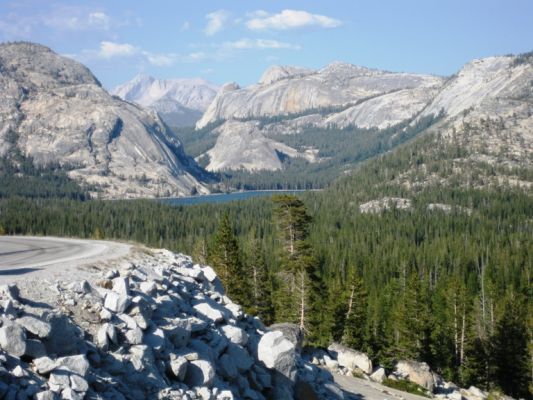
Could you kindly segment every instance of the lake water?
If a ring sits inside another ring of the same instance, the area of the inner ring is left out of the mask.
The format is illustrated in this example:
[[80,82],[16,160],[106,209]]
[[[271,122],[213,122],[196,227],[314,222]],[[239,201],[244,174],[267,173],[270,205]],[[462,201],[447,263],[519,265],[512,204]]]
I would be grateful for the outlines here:
[[161,200],[165,203],[173,205],[192,205],[208,203],[222,203],[239,200],[245,200],[254,197],[259,197],[272,196],[278,194],[297,194],[306,191],[304,190],[289,190],[285,191],[279,190],[258,190],[256,191],[248,191],[228,193],[215,194],[199,196],[175,198],[169,198]]

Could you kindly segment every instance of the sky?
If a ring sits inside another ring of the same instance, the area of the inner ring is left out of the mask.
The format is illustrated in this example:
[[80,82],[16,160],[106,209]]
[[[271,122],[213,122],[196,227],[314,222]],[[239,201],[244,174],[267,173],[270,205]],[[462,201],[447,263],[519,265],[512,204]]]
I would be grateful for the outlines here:
[[184,78],[201,77],[218,84],[234,81],[243,86],[255,83],[270,65],[294,65],[318,69],[336,60],[384,70],[434,74],[446,76],[456,73],[465,63],[475,58],[533,51],[533,1],[529,0],[319,0],[270,0],[266,1],[248,0],[167,0],[86,0],[0,0],[0,42],[22,40],[44,44],[60,54],[76,59],[89,67],[104,86],[110,89],[141,73],[160,78]]

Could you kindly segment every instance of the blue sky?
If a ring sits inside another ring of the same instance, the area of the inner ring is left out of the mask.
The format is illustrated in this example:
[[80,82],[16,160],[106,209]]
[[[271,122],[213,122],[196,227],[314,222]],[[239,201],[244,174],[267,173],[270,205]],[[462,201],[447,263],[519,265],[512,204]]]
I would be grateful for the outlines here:
[[337,60],[380,69],[448,75],[455,73],[463,64],[474,58],[533,50],[533,0],[409,0],[339,1],[331,0],[283,1],[225,0],[153,1],[99,0],[84,1],[64,0],[0,0],[0,41],[27,40],[42,43],[89,66],[104,85],[109,88],[130,79],[140,72],[162,78],[183,77],[202,77],[220,84],[232,80],[244,86],[255,82],[269,65],[278,64],[318,68]]

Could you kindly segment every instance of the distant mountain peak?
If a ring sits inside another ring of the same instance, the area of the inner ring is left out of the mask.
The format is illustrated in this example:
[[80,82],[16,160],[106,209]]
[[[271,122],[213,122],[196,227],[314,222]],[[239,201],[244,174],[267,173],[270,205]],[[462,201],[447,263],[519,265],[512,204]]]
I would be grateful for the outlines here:
[[268,68],[262,75],[258,83],[261,84],[270,84],[277,81],[288,78],[305,76],[314,73],[315,71],[310,69],[294,66],[285,66],[275,65]]
[[330,63],[320,70],[319,71],[320,74],[330,74],[334,73],[337,74],[341,74],[351,76],[355,76],[363,74],[374,73],[382,73],[384,72],[377,69],[373,69],[345,62],[339,61],[335,61]]
[[139,74],[129,81],[115,88],[112,93],[125,100],[137,103],[141,105],[158,111],[163,119],[170,125],[193,125],[200,117],[202,112],[205,111],[218,92],[219,88],[218,86],[202,78],[189,78],[157,79],[147,75]]

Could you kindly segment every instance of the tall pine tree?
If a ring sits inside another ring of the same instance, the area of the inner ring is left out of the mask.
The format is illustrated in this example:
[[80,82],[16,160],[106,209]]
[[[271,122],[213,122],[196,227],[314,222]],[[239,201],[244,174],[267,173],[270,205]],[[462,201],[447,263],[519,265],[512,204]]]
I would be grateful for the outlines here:
[[342,342],[349,347],[360,350],[364,350],[365,345],[367,306],[367,295],[361,278],[354,272],[351,277],[347,289],[347,295],[344,297],[347,304],[346,309],[345,321],[342,338]]
[[250,286],[241,261],[238,242],[231,227],[228,213],[223,213],[219,227],[213,239],[212,245],[209,247],[208,260],[217,273],[225,288],[229,297],[234,301],[240,304],[247,309],[250,305]]
[[496,325],[496,331],[491,341],[492,357],[492,362],[494,369],[492,379],[496,385],[506,393],[517,398],[525,398],[532,397],[533,393],[529,392],[529,387],[531,376],[531,362],[528,347],[531,333],[527,328],[527,314],[528,308],[526,303],[522,299],[512,295],[507,300],[505,304],[503,313]]
[[422,283],[417,273],[412,273],[408,279],[395,315],[395,330],[396,354],[401,358],[429,361],[430,357],[430,342],[431,322],[428,299],[427,286]]
[[274,319],[274,311],[272,301],[272,281],[271,276],[265,261],[263,243],[259,240],[254,238],[249,242],[248,256],[245,265],[251,290],[251,297],[250,312],[256,315],[267,325],[273,324]]
[[319,269],[319,264],[308,241],[309,229],[311,219],[303,202],[295,196],[283,195],[272,197],[275,205],[274,214],[274,222],[276,226],[282,250],[280,256],[280,260],[282,267],[277,280],[277,306],[276,315],[288,321],[297,323],[307,335],[310,342],[316,343],[323,334],[319,333],[323,320],[323,305],[321,295],[324,291]]

